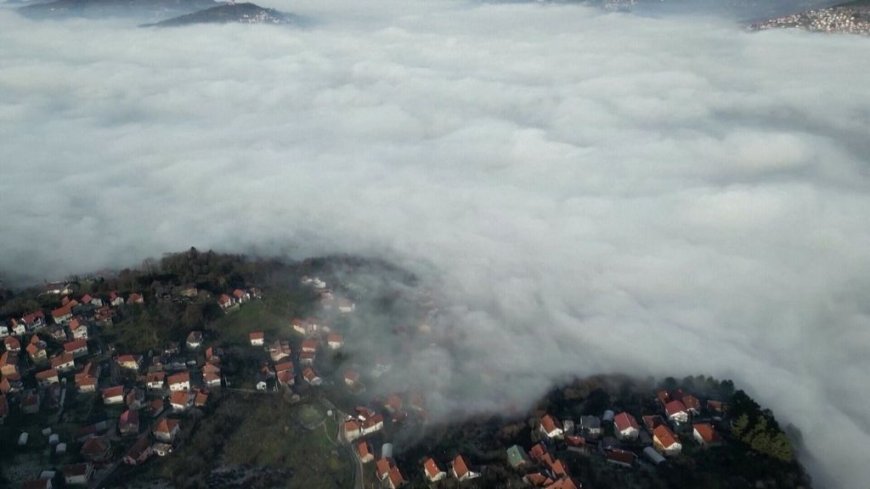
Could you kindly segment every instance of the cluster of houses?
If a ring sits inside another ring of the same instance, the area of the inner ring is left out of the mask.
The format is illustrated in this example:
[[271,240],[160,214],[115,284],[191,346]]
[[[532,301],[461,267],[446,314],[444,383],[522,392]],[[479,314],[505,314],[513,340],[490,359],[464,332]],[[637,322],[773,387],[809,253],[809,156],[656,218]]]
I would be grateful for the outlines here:
[[[324,350],[337,351],[344,347],[344,339],[342,334],[334,330],[323,320],[312,317],[306,318],[293,318],[290,322],[291,329],[303,337],[295,356],[289,340],[280,338],[268,339],[263,331],[254,331],[249,334],[250,346],[264,348],[270,360],[264,362],[260,369],[256,384],[257,390],[288,389],[296,385],[298,372],[302,382],[309,386],[320,386],[324,381],[315,366],[318,354]],[[304,277],[301,284],[314,288],[323,302],[336,300],[324,281],[318,278]],[[221,308],[226,304],[240,303],[246,301],[245,296],[235,291],[231,297],[227,295],[221,297]],[[339,312],[350,313],[355,309],[354,303],[342,298]]]
[[318,354],[325,348],[331,351],[338,351],[345,345],[341,334],[333,332],[314,317],[306,319],[293,319],[291,323],[292,329],[304,336],[294,363],[294,355],[289,340],[277,338],[267,341],[265,333],[261,331],[254,331],[249,334],[250,346],[263,348],[268,355],[269,361],[265,361],[261,367],[256,384],[257,390],[268,390],[271,384],[275,388],[289,388],[296,385],[297,371],[301,376],[301,380],[310,386],[320,386],[324,381],[315,368],[315,364]]
[[349,299],[337,296],[332,290],[328,288],[327,283],[323,280],[317,277],[312,277],[306,276],[301,279],[301,284],[305,286],[309,286],[317,292],[321,306],[324,311],[329,311],[336,310],[340,313],[347,314],[353,312],[356,307],[355,303]]
[[[404,395],[392,393],[381,401],[381,412],[362,406],[355,407],[353,414],[347,415],[340,427],[340,434],[345,441],[352,444],[360,461],[364,464],[375,461],[375,476],[384,485],[394,489],[404,484],[406,479],[392,458],[391,444],[385,443],[377,460],[370,444],[368,437],[383,431],[386,415],[394,426],[411,418],[418,421],[425,421],[427,416],[425,400],[422,394],[417,391]],[[462,456],[454,460],[452,475],[462,481],[477,477],[480,473],[469,470]],[[358,382],[358,374],[353,370],[344,373],[346,385],[352,389],[354,382]],[[432,460],[423,466],[426,472],[438,464]],[[446,473],[438,476],[439,470],[430,481],[435,482],[446,477]]]
[[[81,463],[63,466],[60,472],[67,485],[88,484],[98,467],[118,462],[134,465],[142,463],[153,455],[164,456],[171,453],[181,427],[183,414],[194,407],[201,408],[207,406],[210,390],[221,385],[221,349],[214,347],[205,348],[202,332],[192,331],[183,345],[171,344],[161,353],[153,353],[147,361],[141,354],[129,353],[104,356],[99,331],[112,325],[122,306],[145,304],[142,294],[132,293],[124,297],[114,291],[104,296],[85,294],[77,298],[63,297],[58,307],[47,313],[41,310],[0,322],[0,337],[3,341],[3,350],[0,356],[0,423],[4,422],[16,407],[21,415],[62,411],[66,399],[76,391],[75,402],[93,402],[96,394],[105,407],[106,419],[80,428],[72,439],[64,440],[49,427],[44,430],[53,454],[65,455],[71,442],[80,446]],[[23,487],[50,487],[56,475],[48,470],[40,478],[26,482]],[[254,289],[241,292],[241,302],[260,297],[259,290]],[[19,446],[26,447],[30,436],[24,430],[18,440]]]
[[241,305],[252,300],[262,299],[261,291],[257,288],[242,289],[236,288],[230,293],[226,294],[222,294],[218,297],[217,301],[220,308],[225,311],[229,311],[239,307]]
[[535,445],[527,452],[519,446],[510,447],[507,454],[510,465],[517,469],[526,469],[533,465],[534,471],[526,474],[524,480],[535,487],[554,488],[575,487],[559,461],[549,455],[557,447],[586,455],[596,452],[610,464],[623,467],[632,467],[639,464],[641,457],[655,465],[665,463],[667,458],[680,455],[684,444],[693,442],[704,448],[718,446],[722,440],[715,426],[721,421],[727,405],[719,401],[709,399],[703,407],[701,401],[693,395],[678,389],[673,391],[661,390],[656,393],[656,403],[660,412],[642,415],[640,423],[632,413],[608,410],[601,416],[582,416],[577,422],[567,419],[560,422],[553,416],[548,414],[541,417],[537,425],[541,441]]

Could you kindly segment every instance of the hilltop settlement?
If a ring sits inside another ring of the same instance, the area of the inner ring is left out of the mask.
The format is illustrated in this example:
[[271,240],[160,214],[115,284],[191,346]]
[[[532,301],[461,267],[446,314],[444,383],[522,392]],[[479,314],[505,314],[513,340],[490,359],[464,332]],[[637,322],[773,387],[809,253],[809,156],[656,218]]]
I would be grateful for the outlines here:
[[[490,416],[469,415],[449,422],[431,417],[425,386],[392,384],[389,373],[415,354],[405,350],[391,358],[361,353],[356,344],[366,333],[373,310],[417,327],[397,326],[391,330],[399,338],[428,334],[427,341],[439,341],[432,333],[430,295],[402,296],[415,279],[386,265],[342,256],[291,263],[189,250],[131,269],[69,280],[3,294],[0,306],[0,485],[30,489],[66,487],[182,487],[529,488],[566,489],[619,487],[810,488],[810,481],[794,457],[794,446],[773,416],[730,382],[703,377],[655,380],[613,376],[585,377],[551,391],[530,411],[510,408]],[[356,273],[400,278],[403,287],[371,286],[371,278],[354,283]]]

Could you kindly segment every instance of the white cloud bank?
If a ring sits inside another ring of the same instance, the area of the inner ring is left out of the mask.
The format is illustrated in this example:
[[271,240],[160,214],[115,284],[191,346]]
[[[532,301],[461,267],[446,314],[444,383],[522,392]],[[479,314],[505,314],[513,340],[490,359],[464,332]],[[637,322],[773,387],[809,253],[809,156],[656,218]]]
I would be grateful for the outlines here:
[[305,2],[275,5],[315,20],[307,29],[236,26],[138,30],[129,21],[37,23],[0,11],[0,270],[42,278],[122,264],[192,245],[234,250],[292,250],[299,255],[341,251],[374,254],[436,270],[469,334],[469,363],[535,377],[604,371],[679,375],[701,373],[733,378],[803,432],[814,458],[813,473],[830,487],[859,488],[870,480],[865,454],[870,442],[870,354],[870,180],[870,70],[867,39],[786,32],[747,33],[717,22],[610,15],[574,6],[479,5],[408,1],[396,2]]

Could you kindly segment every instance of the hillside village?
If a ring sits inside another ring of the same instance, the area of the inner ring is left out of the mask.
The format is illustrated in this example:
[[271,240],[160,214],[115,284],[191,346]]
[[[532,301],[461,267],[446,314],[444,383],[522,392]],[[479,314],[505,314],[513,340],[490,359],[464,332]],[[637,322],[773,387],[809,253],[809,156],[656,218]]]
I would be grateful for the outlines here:
[[[497,422],[493,430],[514,430],[485,451],[482,439],[460,440],[469,429],[441,441],[424,438],[411,446],[396,438],[403,432],[437,432],[445,427],[431,424],[424,389],[411,389],[378,396],[367,395],[393,366],[388,358],[347,358],[343,320],[356,314],[357,304],[318,276],[302,276],[296,284],[313,303],[312,314],[300,317],[286,316],[282,328],[258,329],[256,323],[223,331],[210,327],[183,330],[183,339],[161,343],[161,347],[138,352],[115,340],[130,336],[117,330],[131,323],[154,300],[188,312],[190,304],[214,309],[219,325],[243,316],[246,308],[270,302],[270,289],[246,284],[220,290],[222,278],[210,282],[211,292],[190,283],[153,282],[147,291],[82,293],[76,283],[47,284],[39,294],[40,303],[49,305],[0,320],[3,349],[0,366],[0,414],[5,458],[29,455],[29,462],[4,467],[4,477],[23,488],[116,486],[119,478],[141,473],[129,471],[173,458],[200,435],[196,428],[215,413],[214,403],[236,396],[260,395],[285,400],[288,406],[311,401],[323,409],[306,430],[324,429],[330,444],[341,448],[353,463],[354,487],[532,487],[558,489],[608,486],[607,479],[596,476],[601,470],[646,475],[675,466],[760,439],[753,427],[766,416],[754,402],[738,397],[738,410],[733,410],[734,389],[705,388],[695,392],[676,384],[649,391],[640,402],[628,403],[593,390],[574,403],[565,398],[536,411],[524,428],[523,421],[508,417]],[[793,464],[790,449],[778,452],[759,444],[758,451],[785,464]],[[789,486],[781,480],[751,480],[755,487],[799,487],[803,479],[796,477]]]

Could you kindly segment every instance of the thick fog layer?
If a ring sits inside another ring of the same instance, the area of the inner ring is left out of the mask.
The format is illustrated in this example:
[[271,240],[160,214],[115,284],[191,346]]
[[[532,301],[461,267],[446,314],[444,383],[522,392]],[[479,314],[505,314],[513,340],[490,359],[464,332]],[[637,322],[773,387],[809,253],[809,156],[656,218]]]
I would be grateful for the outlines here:
[[[732,378],[804,433],[815,477],[841,488],[867,487],[870,426],[867,373],[870,369],[870,198],[868,168],[870,149],[870,45],[864,38],[784,32],[750,34],[731,24],[705,20],[644,18],[568,5],[490,5],[432,2],[311,2],[270,5],[308,17],[306,28],[251,26],[137,29],[132,21],[34,22],[0,11],[0,267],[8,279],[40,280],[117,265],[134,265],[144,258],[192,246],[301,256],[339,251],[381,256],[433,277],[464,335],[459,356],[436,350],[416,365],[439,364],[440,386],[459,381],[473,369],[483,370],[505,399],[530,401],[561,375],[609,372],[679,376],[700,373]],[[468,404],[492,410],[494,403],[471,397]]]

